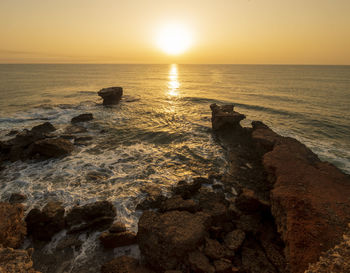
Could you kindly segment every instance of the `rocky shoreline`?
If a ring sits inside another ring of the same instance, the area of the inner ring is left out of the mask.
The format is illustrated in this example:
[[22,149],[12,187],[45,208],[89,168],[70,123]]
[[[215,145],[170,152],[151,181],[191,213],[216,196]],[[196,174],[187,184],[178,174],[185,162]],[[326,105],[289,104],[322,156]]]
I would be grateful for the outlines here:
[[[213,134],[217,141],[226,151],[229,164],[227,173],[221,174],[205,174],[201,177],[195,177],[190,181],[180,181],[172,189],[170,196],[164,196],[155,188],[145,188],[148,195],[136,208],[143,212],[139,220],[137,234],[130,231],[119,221],[116,209],[110,202],[100,201],[82,206],[77,205],[67,211],[60,202],[50,201],[42,208],[34,208],[24,217],[23,196],[13,194],[8,202],[0,202],[0,237],[0,272],[50,272],[50,267],[61,262],[82,245],[80,234],[100,232],[96,239],[106,251],[100,259],[104,260],[101,273],[150,272],[184,273],[191,272],[225,273],[234,272],[287,272],[296,273],[303,272],[309,268],[309,273],[325,264],[343,273],[349,267],[348,263],[323,261],[332,255],[321,254],[340,243],[341,250],[339,255],[349,256],[348,224],[350,220],[350,178],[331,164],[320,161],[312,151],[295,139],[278,135],[261,121],[252,122],[252,128],[241,127],[240,122],[246,116],[234,111],[233,105],[220,106],[211,104]],[[28,130],[14,134],[14,138],[0,143],[1,161],[11,161],[65,156],[74,150],[74,145],[81,145],[89,139],[80,139],[74,134],[85,127],[79,126],[79,122],[87,122],[94,117],[88,113],[72,118],[71,131],[59,136],[54,135],[55,128],[48,122]],[[141,260],[126,256],[115,257],[110,251],[116,248],[136,244],[140,248]],[[62,231],[67,235],[57,243],[55,255],[63,258],[57,260],[46,255],[43,245]],[[123,90],[118,88],[100,90],[105,105],[119,103]],[[31,249],[20,249],[26,235],[31,241]]]

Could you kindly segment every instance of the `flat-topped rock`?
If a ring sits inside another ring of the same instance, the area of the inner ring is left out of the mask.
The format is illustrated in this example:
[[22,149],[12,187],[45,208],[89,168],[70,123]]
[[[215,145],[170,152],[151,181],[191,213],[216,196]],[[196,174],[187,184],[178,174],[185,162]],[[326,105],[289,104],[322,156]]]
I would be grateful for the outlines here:
[[214,131],[215,131],[227,128],[241,128],[240,123],[241,120],[245,119],[245,115],[239,113],[235,111],[234,110],[234,105],[232,104],[219,106],[216,104],[211,104],[210,107],[212,111],[212,127]]
[[121,87],[111,87],[107,88],[104,88],[99,91],[98,94],[100,96],[103,98],[103,105],[114,105],[119,103],[123,94],[123,88]]

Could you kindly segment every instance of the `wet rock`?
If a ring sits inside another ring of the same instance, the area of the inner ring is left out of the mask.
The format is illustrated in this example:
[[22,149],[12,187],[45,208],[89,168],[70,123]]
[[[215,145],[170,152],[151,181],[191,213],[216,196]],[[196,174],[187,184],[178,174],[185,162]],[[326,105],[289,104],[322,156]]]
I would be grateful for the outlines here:
[[122,256],[114,259],[103,265],[101,269],[101,273],[152,273],[148,269],[144,267],[139,264],[139,261],[134,258],[126,256]]
[[45,122],[45,123],[35,126],[31,129],[31,132],[43,134],[52,133],[50,132],[56,131],[56,128],[49,122]]
[[31,258],[31,254],[28,251],[24,250],[19,250],[11,248],[5,248],[0,246],[0,272],[3,273],[41,273],[36,271],[33,267],[33,262]]
[[201,244],[205,237],[210,223],[210,217],[204,213],[200,213],[192,214],[186,211],[172,211],[163,213],[163,214],[151,211],[145,211],[140,218],[138,225],[138,241],[141,252],[151,266],[159,270],[176,269],[187,254]]
[[237,229],[227,234],[224,239],[224,244],[225,242],[226,247],[233,251],[237,251],[237,250],[242,244],[245,238],[245,233],[241,230]]
[[99,91],[98,94],[100,96],[103,98],[103,105],[114,105],[119,103],[123,94],[123,88],[121,87],[111,87],[107,88],[104,88]]
[[244,188],[241,193],[238,197],[235,202],[236,207],[244,213],[248,214],[252,214],[262,212],[268,212],[270,211],[270,207],[268,202],[263,200],[256,196],[256,194],[252,190],[245,188]]
[[69,135],[74,134],[84,133],[88,131],[87,130],[85,127],[77,125],[70,125],[68,126],[67,126],[64,132],[64,133]]
[[130,231],[126,231],[122,232],[114,233],[108,232],[104,232],[100,235],[99,239],[102,245],[106,248],[115,248],[129,245],[134,244],[137,242],[136,234]]
[[162,193],[159,187],[153,186],[144,186],[141,190],[147,194],[146,198],[140,203],[136,206],[136,209],[139,210],[145,210],[153,208],[158,208],[161,206],[162,202],[166,200],[166,197],[162,195]]
[[215,271],[217,273],[230,273],[235,272],[232,269],[232,264],[230,260],[226,259],[219,259],[221,260],[216,260],[212,263],[214,263]]
[[195,178],[194,178],[192,182],[187,183],[187,182],[183,180],[178,182],[176,186],[173,189],[174,194],[181,195],[184,199],[188,199],[192,197],[201,187],[202,184],[205,183],[209,183],[209,180],[205,178],[199,177]]
[[83,243],[84,242],[79,239],[79,234],[71,234],[64,236],[57,244],[56,249],[57,251],[62,250],[69,248],[79,248]]
[[214,131],[215,131],[227,128],[241,128],[240,123],[240,121],[244,119],[245,115],[239,113],[234,111],[234,104],[228,105],[219,106],[215,104],[211,104],[210,107],[212,111],[212,127]]
[[125,232],[126,230],[125,224],[121,222],[116,221],[116,223],[115,221],[109,229],[109,232],[112,233],[116,233]]
[[16,130],[11,130],[10,132],[5,135],[7,136],[11,136],[15,135],[20,131]]
[[198,206],[194,200],[189,200],[191,199],[185,200],[179,195],[176,195],[164,201],[161,206],[161,211],[170,211],[174,210],[183,211],[194,212],[197,210]]
[[216,271],[215,270],[214,266],[211,265],[208,258],[202,253],[198,251],[194,251],[194,252],[189,253],[188,258],[189,263],[191,268],[193,272],[198,273],[213,273]]
[[13,193],[11,195],[10,194],[9,203],[13,204],[20,203],[24,202],[27,198],[24,194],[18,193]]
[[89,145],[93,139],[93,137],[89,136],[84,136],[80,137],[75,137],[74,141],[74,145]]
[[2,202],[0,202],[0,244],[4,247],[18,248],[22,243],[26,234],[26,226],[23,220],[24,212],[24,207],[20,204],[13,204]]
[[[315,154],[303,144],[294,139],[281,137],[273,143],[272,150],[263,156],[263,164],[273,188],[271,192],[271,209],[279,231],[286,245],[285,256],[292,272],[303,272],[310,263],[316,262],[321,253],[334,246],[340,239],[349,220],[350,210],[350,178],[335,167],[329,163],[321,162]],[[259,134],[260,138],[255,140],[260,143],[267,139],[266,135]],[[273,131],[269,129],[256,129],[253,134],[260,130]]]
[[33,236],[34,239],[40,240],[47,241],[51,240],[52,236],[56,233],[63,229],[65,226],[64,216],[65,210],[61,202],[52,202],[47,203],[41,211],[37,208],[32,209],[28,214],[25,220],[26,220],[28,230],[28,234]]
[[73,124],[80,122],[85,122],[93,120],[93,114],[89,113],[84,113],[72,118],[71,121],[72,125]]
[[204,251],[205,255],[212,259],[219,259],[225,257],[226,253],[225,247],[220,244],[217,240],[209,239],[211,238],[206,238],[205,240],[205,244]]
[[109,227],[113,222],[116,215],[116,210],[112,203],[105,201],[97,201],[97,202],[89,204],[82,206],[76,206],[71,209],[67,214],[66,219],[66,225],[70,228],[70,232],[77,232],[88,229],[92,229],[103,230]]
[[31,152],[32,156],[37,154],[46,158],[56,158],[68,155],[74,150],[74,145],[69,141],[65,139],[61,138],[51,139],[45,139],[37,141],[32,145]]

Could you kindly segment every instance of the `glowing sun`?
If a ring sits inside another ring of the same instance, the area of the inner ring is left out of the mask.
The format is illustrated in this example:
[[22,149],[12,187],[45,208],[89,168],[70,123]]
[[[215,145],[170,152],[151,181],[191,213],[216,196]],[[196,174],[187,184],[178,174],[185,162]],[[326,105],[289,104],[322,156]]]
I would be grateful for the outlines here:
[[158,47],[166,53],[173,55],[177,55],[183,53],[188,50],[192,43],[193,38],[191,33],[189,29],[185,26],[180,24],[170,24],[162,27],[159,31],[157,37],[157,43]]

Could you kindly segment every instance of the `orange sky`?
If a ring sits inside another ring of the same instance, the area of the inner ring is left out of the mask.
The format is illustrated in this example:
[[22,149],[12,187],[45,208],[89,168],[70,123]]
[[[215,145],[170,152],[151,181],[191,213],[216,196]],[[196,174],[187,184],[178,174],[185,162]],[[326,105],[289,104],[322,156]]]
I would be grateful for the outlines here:
[[[185,0],[35,0],[0,0],[0,63],[174,63],[221,63],[244,64],[350,64],[350,0]],[[193,35],[193,45],[183,54],[172,56],[166,54],[156,46],[157,33],[162,26],[173,22],[185,25]]]

